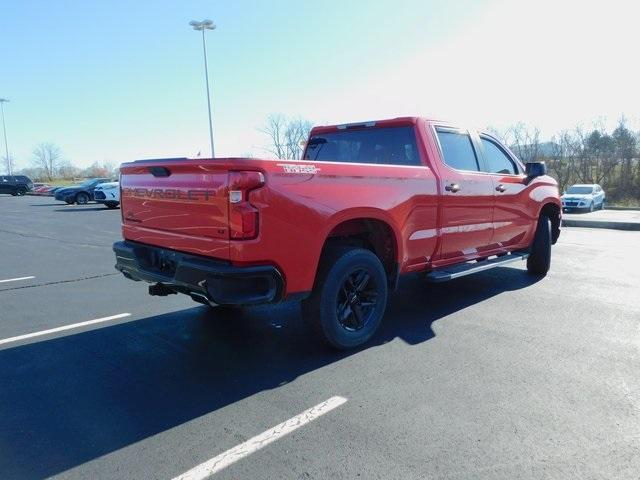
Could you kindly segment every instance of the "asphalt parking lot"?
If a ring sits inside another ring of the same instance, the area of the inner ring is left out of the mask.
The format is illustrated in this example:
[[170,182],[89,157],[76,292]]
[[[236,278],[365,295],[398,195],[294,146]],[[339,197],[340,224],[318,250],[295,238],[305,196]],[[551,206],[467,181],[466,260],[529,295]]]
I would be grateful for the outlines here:
[[[639,232],[566,227],[554,249],[551,273],[541,281],[528,276],[523,266],[504,267],[440,285],[427,284],[417,276],[403,279],[388,308],[383,327],[368,347],[347,353],[328,350],[304,328],[297,304],[248,309],[232,315],[195,305],[187,296],[149,297],[144,284],[127,281],[115,271],[111,245],[119,236],[120,211],[96,205],[66,206],[49,198],[0,196],[0,478],[174,478],[210,460],[228,462],[213,478],[229,479],[382,478],[422,479],[433,478],[617,478],[637,479],[640,471],[640,284]],[[50,333],[41,332],[93,320],[100,321]]]

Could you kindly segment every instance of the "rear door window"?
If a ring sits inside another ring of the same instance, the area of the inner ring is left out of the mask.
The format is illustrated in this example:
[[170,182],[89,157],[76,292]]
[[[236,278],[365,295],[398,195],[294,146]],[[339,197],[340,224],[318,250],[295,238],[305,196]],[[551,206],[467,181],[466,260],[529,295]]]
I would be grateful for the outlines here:
[[346,129],[342,131],[314,135],[310,138],[304,156],[304,160],[357,163],[417,166],[421,165],[413,127],[392,127],[357,129]]
[[465,171],[479,171],[478,160],[470,137],[468,133],[458,130],[438,127],[436,130],[443,157],[444,163],[453,169]]

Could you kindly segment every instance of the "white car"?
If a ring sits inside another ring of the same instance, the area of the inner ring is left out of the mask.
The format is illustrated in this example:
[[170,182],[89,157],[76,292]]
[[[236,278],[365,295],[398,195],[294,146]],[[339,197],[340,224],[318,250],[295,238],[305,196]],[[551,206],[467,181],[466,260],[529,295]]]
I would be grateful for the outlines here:
[[103,183],[97,186],[94,191],[94,200],[99,203],[103,204],[110,209],[114,209],[118,207],[120,203],[120,193],[119,182],[109,182],[107,183]]
[[570,187],[561,197],[563,211],[568,212],[574,210],[587,210],[592,212],[596,209],[600,209],[604,208],[605,197],[605,193],[601,186],[597,184],[577,184]]

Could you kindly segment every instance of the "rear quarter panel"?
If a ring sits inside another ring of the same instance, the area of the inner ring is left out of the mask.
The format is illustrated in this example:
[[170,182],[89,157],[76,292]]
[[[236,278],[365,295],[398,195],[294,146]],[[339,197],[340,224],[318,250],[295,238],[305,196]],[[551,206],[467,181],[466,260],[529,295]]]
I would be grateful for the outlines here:
[[[401,270],[406,271],[413,264],[425,264],[425,252],[432,252],[436,246],[437,185],[432,170],[426,166],[398,166],[296,161],[263,161],[260,166],[266,177],[266,186],[251,193],[250,202],[260,209],[260,233],[256,240],[230,242],[231,258],[235,264],[275,263],[285,275],[287,293],[307,292],[312,289],[317,267],[324,242],[335,227],[345,221],[357,218],[370,218],[380,220],[388,224],[394,233]],[[433,231],[433,235],[409,240],[409,236],[417,230]],[[307,166],[299,170],[291,166]]]

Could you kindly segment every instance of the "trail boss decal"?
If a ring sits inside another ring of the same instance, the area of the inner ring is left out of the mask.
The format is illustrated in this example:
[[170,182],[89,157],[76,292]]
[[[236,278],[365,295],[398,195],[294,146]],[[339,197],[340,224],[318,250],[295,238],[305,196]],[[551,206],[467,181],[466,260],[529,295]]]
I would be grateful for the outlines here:
[[321,170],[314,165],[306,164],[276,164],[282,167],[285,173],[302,174],[316,174]]

